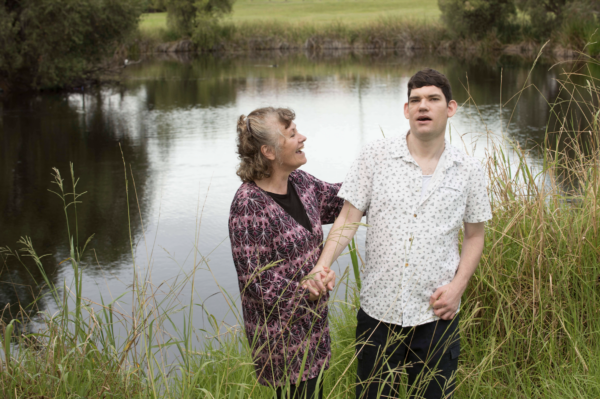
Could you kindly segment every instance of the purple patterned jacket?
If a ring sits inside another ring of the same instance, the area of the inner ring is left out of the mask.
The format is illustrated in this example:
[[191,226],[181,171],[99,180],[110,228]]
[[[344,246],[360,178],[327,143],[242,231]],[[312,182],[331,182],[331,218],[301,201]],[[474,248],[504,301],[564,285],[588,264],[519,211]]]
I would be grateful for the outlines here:
[[296,384],[302,369],[301,381],[317,377],[321,369],[328,369],[331,355],[327,305],[328,295],[314,302],[308,300],[308,292],[300,286],[302,279],[312,270],[320,256],[323,240],[322,224],[332,224],[343,206],[343,199],[336,197],[341,185],[322,182],[306,172],[295,170],[289,177],[303,204],[312,225],[312,233],[300,225],[269,196],[254,183],[243,183],[237,191],[230,209],[229,230],[234,262],[238,277],[246,333],[251,347],[259,382],[264,385],[279,386],[289,380],[291,384]]

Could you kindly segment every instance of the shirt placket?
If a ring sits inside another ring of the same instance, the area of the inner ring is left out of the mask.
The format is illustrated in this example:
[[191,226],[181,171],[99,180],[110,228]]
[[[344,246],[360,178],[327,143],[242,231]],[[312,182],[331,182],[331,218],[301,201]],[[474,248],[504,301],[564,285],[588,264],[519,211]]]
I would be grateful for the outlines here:
[[406,313],[407,306],[410,302],[410,298],[412,294],[412,288],[414,288],[414,280],[418,278],[417,274],[418,272],[414,267],[415,252],[414,239],[419,223],[420,201],[422,185],[422,173],[420,168],[413,160],[409,160],[408,165],[410,170],[409,177],[409,194],[407,199],[410,201],[409,212],[406,217],[405,222],[406,233],[404,236],[404,263],[401,268],[401,281],[400,285],[401,293],[398,303],[398,312],[401,316],[401,322],[403,326],[410,321],[412,315]]

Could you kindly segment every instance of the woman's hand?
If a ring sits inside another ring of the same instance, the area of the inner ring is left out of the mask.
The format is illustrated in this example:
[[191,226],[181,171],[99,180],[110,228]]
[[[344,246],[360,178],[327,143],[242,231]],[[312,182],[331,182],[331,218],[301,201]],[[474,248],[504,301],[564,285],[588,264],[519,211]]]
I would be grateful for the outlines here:
[[316,300],[327,292],[327,290],[331,291],[335,285],[335,272],[328,267],[322,267],[317,265],[307,276],[303,282],[302,287],[309,290],[310,294],[309,299],[313,301]]

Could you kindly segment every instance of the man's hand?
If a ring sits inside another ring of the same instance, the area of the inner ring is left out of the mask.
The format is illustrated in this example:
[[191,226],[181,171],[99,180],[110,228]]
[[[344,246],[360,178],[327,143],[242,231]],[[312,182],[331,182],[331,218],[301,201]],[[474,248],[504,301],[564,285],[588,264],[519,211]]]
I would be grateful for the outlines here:
[[310,294],[309,299],[314,301],[327,292],[327,290],[331,291],[335,284],[335,272],[328,267],[322,267],[318,265],[310,272],[302,283],[302,287],[309,290]]
[[430,304],[433,308],[434,314],[444,320],[451,320],[457,312],[461,297],[465,290],[469,280],[473,274],[476,268],[481,256],[484,244],[485,227],[483,222],[477,223],[468,223],[464,222],[464,236],[459,266],[454,278],[450,283],[438,288],[430,298]]
[[464,291],[452,282],[448,284],[438,288],[430,298],[430,304],[433,308],[434,314],[444,320],[451,320],[457,312],[461,297]]
[[326,265],[323,269],[323,273],[326,273],[326,277],[325,277],[323,282],[328,290],[332,291],[335,285],[336,277],[335,272],[328,267]]

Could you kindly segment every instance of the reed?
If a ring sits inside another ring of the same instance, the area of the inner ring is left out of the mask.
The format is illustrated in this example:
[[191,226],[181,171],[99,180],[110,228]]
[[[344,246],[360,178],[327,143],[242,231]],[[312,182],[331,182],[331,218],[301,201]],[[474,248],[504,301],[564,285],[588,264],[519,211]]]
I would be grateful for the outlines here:
[[[575,69],[562,75],[560,97],[548,103],[554,117],[549,121],[541,164],[532,164],[527,153],[516,144],[510,152],[492,144],[485,162],[494,216],[487,226],[484,255],[464,297],[461,312],[461,356],[455,397],[528,398],[600,397],[600,321],[598,305],[600,298],[600,206],[600,91],[591,69],[599,67],[597,62],[588,58]],[[41,268],[45,295],[55,302],[59,311],[54,314],[41,313],[42,327],[33,332],[19,327],[23,319],[6,320],[2,328],[4,354],[1,361],[0,390],[6,398],[58,397],[205,398],[271,398],[274,391],[257,383],[248,342],[239,326],[244,324],[235,303],[236,293],[220,292],[238,320],[238,326],[228,327],[208,313],[209,327],[201,331],[192,324],[198,295],[193,284],[194,274],[201,266],[210,269],[209,261],[198,251],[198,234],[193,269],[184,274],[159,298],[157,288],[149,284],[150,265],[138,264],[134,257],[132,265],[134,272],[128,310],[122,308],[123,296],[106,303],[91,303],[82,297],[82,259],[87,241],[79,240],[75,210],[84,195],[77,191],[78,180],[72,167],[68,189],[58,170],[53,176],[69,230],[70,257],[66,259],[73,271],[73,280],[55,287],[45,275],[32,241],[24,236],[18,250],[2,248],[4,262],[20,262],[25,267]],[[337,293],[329,306],[333,353],[330,369],[322,375],[327,398],[354,398],[355,377],[355,314],[359,305],[355,280],[362,261],[354,245],[352,261],[337,283]],[[136,201],[135,180],[124,161],[124,173],[129,201]],[[189,303],[181,304],[177,298],[183,291],[191,293]],[[200,347],[194,344],[198,332],[208,336]],[[173,322],[175,313],[184,313],[183,325]],[[168,361],[168,352],[177,354],[177,359]],[[197,220],[201,221],[202,209],[199,201]],[[493,132],[482,132],[493,142]],[[403,370],[396,370],[401,380]]]

